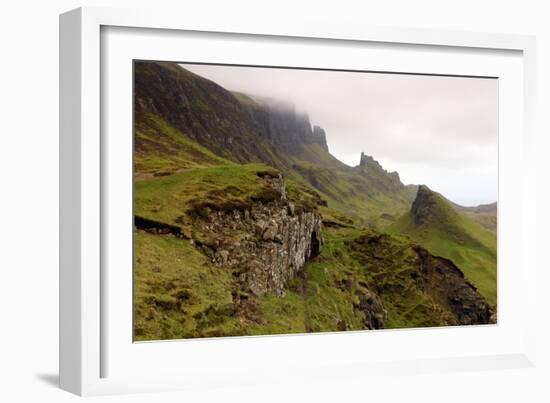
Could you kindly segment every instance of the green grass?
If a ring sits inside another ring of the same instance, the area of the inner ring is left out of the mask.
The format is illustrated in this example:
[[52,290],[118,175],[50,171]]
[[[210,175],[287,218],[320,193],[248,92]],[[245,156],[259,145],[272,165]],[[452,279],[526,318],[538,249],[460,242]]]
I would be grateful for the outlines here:
[[136,117],[135,130],[135,173],[167,174],[186,169],[217,165],[224,165],[231,164],[231,162],[218,156],[185,135],[157,115],[149,113]]
[[265,182],[256,173],[270,168],[263,164],[251,164],[241,165],[233,164],[219,166],[191,169],[172,175],[135,182],[135,192],[134,201],[136,214],[141,216],[176,225],[180,224],[180,220],[196,202],[213,201],[221,202],[230,200],[243,201],[249,197],[258,193],[265,187]]
[[[327,166],[297,160],[293,165],[293,178],[309,185],[319,192],[321,196],[328,201],[329,207],[353,218],[357,224],[379,228],[384,228],[392,223],[394,217],[399,217],[409,209],[413,198],[409,189],[392,179],[382,170],[373,169],[362,172],[357,168],[344,167],[341,163],[337,166],[330,160],[334,158],[327,153],[325,158]],[[324,151],[316,144],[312,149],[318,148],[317,152]]]
[[406,213],[387,229],[390,233],[403,234],[426,248],[433,254],[450,259],[465,273],[466,278],[472,282],[492,305],[496,305],[497,297],[497,245],[496,234],[484,228],[467,217],[457,212],[438,195],[432,192],[433,197],[428,219],[421,224],[417,223],[412,212]]
[[[267,294],[248,303],[253,313],[241,313],[232,300],[232,295],[238,288],[232,281],[231,270],[212,266],[208,259],[187,241],[168,236],[160,236],[137,231],[135,237],[134,297],[135,339],[140,340],[249,335],[280,334],[364,329],[364,313],[356,307],[359,300],[355,292],[366,284],[387,288],[380,294],[389,313],[386,328],[430,326],[440,325],[445,318],[443,309],[414,287],[407,270],[412,264],[410,260],[412,251],[407,244],[391,237],[379,252],[387,258],[381,263],[379,255],[375,261],[367,257],[353,243],[358,236],[368,234],[355,229],[327,230],[325,248],[320,256],[306,265],[304,278],[296,278],[290,283],[284,297]],[[349,283],[349,290],[341,285]]]
[[239,324],[236,318],[226,313],[232,312],[232,276],[229,271],[213,267],[207,258],[187,241],[171,237],[150,234],[136,230],[134,240],[134,306],[135,340],[151,340],[196,337],[204,337],[235,334],[239,334]]
[[[304,277],[295,279],[288,284],[285,296],[266,295],[260,298],[251,296],[244,306],[235,305],[231,297],[240,293],[239,286],[233,282],[231,270],[213,266],[209,259],[188,241],[169,236],[155,235],[137,231],[135,241],[135,306],[136,338],[140,340],[241,335],[277,334],[365,329],[365,313],[358,308],[359,300],[358,294],[366,287],[380,295],[389,315],[386,324],[388,328],[435,326],[445,323],[449,315],[444,302],[419,290],[411,279],[410,273],[416,263],[410,240],[387,236],[380,238],[375,247],[356,241],[360,238],[378,237],[377,231],[358,228],[350,218],[326,202],[318,191],[298,180],[287,179],[287,197],[301,208],[318,210],[324,218],[337,225],[323,230],[325,244],[320,256],[306,264]],[[170,175],[135,182],[135,212],[140,216],[179,226],[194,239],[202,240],[189,217],[189,212],[197,202],[226,203],[244,202],[265,190],[265,181],[257,173],[274,170],[263,164],[228,164],[219,166],[201,166]]]

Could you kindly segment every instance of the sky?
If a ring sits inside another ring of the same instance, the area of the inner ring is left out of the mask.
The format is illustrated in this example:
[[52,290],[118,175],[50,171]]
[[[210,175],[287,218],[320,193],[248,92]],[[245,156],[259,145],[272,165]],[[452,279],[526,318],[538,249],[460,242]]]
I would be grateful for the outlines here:
[[330,153],[350,166],[358,165],[361,152],[371,155],[388,171],[397,171],[405,184],[424,184],[455,202],[467,206],[497,201],[498,176],[498,79],[355,72],[348,72],[230,66],[196,65],[184,64],[185,68],[217,83],[228,90],[241,92],[254,96],[274,98],[294,104],[297,111],[308,113],[312,125],[324,127]]

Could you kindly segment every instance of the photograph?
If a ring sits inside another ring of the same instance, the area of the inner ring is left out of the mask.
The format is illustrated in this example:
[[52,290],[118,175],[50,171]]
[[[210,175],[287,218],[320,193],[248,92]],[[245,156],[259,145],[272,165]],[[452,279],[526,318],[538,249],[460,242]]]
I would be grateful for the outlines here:
[[133,338],[134,342],[200,338],[489,325],[497,324],[497,239],[499,78],[491,77],[414,74],[403,72],[332,70],[275,66],[216,65],[177,61],[133,60],[133,213],[133,260]]

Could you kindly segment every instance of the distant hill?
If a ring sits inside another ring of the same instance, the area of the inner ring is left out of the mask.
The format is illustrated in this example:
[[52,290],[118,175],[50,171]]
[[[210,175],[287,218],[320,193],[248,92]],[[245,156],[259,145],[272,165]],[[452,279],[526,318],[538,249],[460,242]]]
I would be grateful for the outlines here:
[[496,238],[495,234],[489,231],[465,215],[460,213],[447,201],[439,194],[430,190],[427,186],[421,185],[418,189],[416,197],[409,212],[405,214],[395,223],[389,227],[389,231],[395,234],[404,234],[428,249],[433,254],[450,259],[462,269],[467,277],[492,304],[496,304],[496,263],[497,257]]
[[497,228],[497,202],[487,204],[483,204],[473,207],[469,207],[461,206],[457,204],[451,202],[453,207],[458,211],[462,213],[470,218],[474,221],[481,225],[485,228],[491,231],[496,232]]
[[281,170],[287,177],[310,185],[328,201],[329,205],[345,213],[358,223],[378,227],[385,227],[410,208],[416,190],[416,186],[404,186],[396,172],[387,172],[372,157],[362,154],[358,158],[359,166],[349,167],[330,154],[325,132],[321,127],[312,125],[307,115],[297,113],[293,105],[275,100],[230,92],[213,82],[195,74],[174,63],[135,62],[135,127],[136,175],[165,175],[190,167],[215,164],[222,160],[235,163],[263,163]]

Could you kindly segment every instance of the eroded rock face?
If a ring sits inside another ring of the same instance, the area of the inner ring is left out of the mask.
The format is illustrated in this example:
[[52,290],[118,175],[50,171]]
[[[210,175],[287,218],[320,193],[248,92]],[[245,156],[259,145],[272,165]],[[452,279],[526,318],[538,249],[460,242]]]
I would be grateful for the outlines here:
[[328,148],[325,130],[318,126],[312,126],[308,115],[296,111],[294,105],[267,99],[258,99],[259,106],[253,110],[253,116],[258,125],[259,135],[267,139],[278,148],[292,155],[300,153],[303,145],[310,144],[317,144],[326,151],[328,152]]
[[262,295],[269,292],[284,296],[286,283],[302,271],[306,261],[319,253],[323,243],[321,232],[321,219],[318,213],[311,211],[295,212],[293,204],[287,201],[283,177],[264,178],[272,188],[279,191],[280,197],[267,203],[259,201],[253,203],[245,209],[228,211],[213,211],[202,217],[198,217],[195,223],[208,238],[214,240],[211,244],[200,246],[205,253],[212,258],[214,265],[233,268],[237,281],[241,283],[241,289],[247,290],[256,295]]
[[379,296],[375,293],[365,288],[356,290],[356,294],[360,302],[354,306],[357,309],[361,310],[365,316],[364,324],[367,329],[382,329],[385,327],[385,323],[387,319],[387,313]]
[[463,325],[496,323],[496,315],[491,308],[487,301],[480,295],[475,286],[465,279],[462,271],[451,261],[444,258],[431,255],[428,251],[420,247],[414,247],[419,259],[419,270],[416,279],[418,285],[425,290],[429,289],[433,293],[438,293],[442,298],[446,299],[450,309],[454,314],[457,322],[451,324]]

